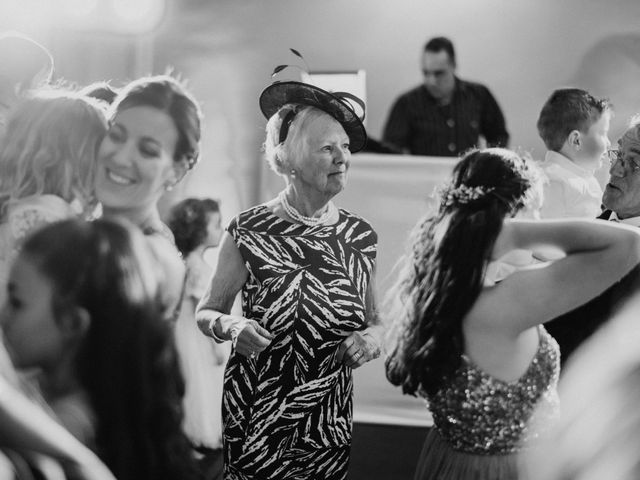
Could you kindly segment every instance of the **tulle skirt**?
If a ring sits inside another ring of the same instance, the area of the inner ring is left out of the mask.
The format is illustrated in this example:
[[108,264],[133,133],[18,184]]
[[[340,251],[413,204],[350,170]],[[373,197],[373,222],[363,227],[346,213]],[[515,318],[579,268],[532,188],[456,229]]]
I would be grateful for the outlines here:
[[421,453],[418,462],[414,480],[513,480],[518,479],[518,453],[508,454],[484,455],[467,453],[455,451],[440,435],[436,429],[432,428],[428,433]]
[[176,323],[175,330],[175,338],[186,386],[184,401],[184,431],[195,446],[216,449],[221,448],[222,429],[221,408],[224,370],[229,351],[229,346],[225,344],[216,344],[214,340],[206,336],[199,331],[193,315],[185,315],[184,309]]

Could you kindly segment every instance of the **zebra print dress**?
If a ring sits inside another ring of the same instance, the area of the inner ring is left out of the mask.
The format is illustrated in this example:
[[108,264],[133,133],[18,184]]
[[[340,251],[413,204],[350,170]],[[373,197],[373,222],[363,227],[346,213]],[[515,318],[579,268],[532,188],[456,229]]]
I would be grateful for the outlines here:
[[253,360],[232,352],[226,368],[223,403],[225,480],[264,479],[346,479],[350,452],[353,386],[351,369],[335,361],[339,345],[351,332],[365,328],[365,295],[375,266],[377,235],[366,221],[342,209],[336,225],[311,227],[291,223],[276,216],[263,204],[242,213],[231,222],[228,229],[241,253],[250,275],[242,291],[243,315],[257,321],[274,335],[271,345]]

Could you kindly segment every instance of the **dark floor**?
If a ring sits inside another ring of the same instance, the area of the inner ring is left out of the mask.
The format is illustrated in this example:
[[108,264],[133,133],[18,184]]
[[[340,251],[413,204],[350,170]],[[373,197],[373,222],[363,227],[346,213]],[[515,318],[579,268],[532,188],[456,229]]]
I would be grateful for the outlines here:
[[423,444],[428,428],[424,427],[413,427],[393,425],[354,423],[352,447],[349,475],[349,480],[412,480],[417,460]]

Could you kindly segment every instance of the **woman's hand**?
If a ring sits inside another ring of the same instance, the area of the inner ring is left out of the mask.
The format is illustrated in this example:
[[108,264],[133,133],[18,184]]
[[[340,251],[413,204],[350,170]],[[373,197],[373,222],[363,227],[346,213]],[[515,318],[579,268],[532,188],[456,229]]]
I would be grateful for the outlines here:
[[363,331],[356,331],[349,335],[340,345],[338,349],[337,361],[343,363],[347,366],[353,369],[357,368],[369,361],[378,358],[380,354],[380,344],[377,335],[373,334],[372,327]]
[[273,335],[267,330],[260,326],[256,320],[246,319],[242,326],[233,327],[231,331],[232,339],[236,351],[245,357],[254,358],[268,347],[273,339]]

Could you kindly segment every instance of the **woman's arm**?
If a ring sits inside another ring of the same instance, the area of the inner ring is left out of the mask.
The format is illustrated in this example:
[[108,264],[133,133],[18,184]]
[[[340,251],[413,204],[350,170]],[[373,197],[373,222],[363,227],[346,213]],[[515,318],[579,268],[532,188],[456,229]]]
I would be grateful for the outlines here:
[[242,316],[229,314],[234,301],[235,297],[247,280],[249,274],[242,257],[233,239],[229,234],[225,233],[222,241],[218,264],[208,288],[198,306],[196,312],[196,320],[201,331],[219,342],[231,340],[239,353],[246,356],[251,356],[261,352],[271,343],[272,335],[255,321]]
[[344,363],[351,368],[357,368],[367,362],[375,359],[380,356],[384,332],[380,321],[377,307],[375,279],[375,268],[366,291],[365,302],[365,319],[367,326],[364,330],[351,333],[347,338],[341,342],[338,351],[337,360]]
[[22,452],[37,452],[54,458],[60,461],[67,472],[74,472],[73,478],[81,478],[89,480],[116,480],[108,469],[94,454],[40,408],[8,384],[0,376],[0,445]]
[[568,254],[585,251],[594,251],[609,247],[614,247],[621,242],[628,241],[633,243],[640,232],[637,228],[601,220],[571,219],[541,220],[526,220],[506,219],[495,245],[493,257],[498,257],[510,250],[518,248],[534,250],[538,247],[554,247]]
[[585,303],[618,281],[640,262],[640,229],[598,220],[571,220],[525,221],[507,220],[497,242],[494,256],[499,256],[499,249],[507,250],[515,248],[535,249],[539,246],[551,246],[565,253],[565,257],[541,268],[525,270],[515,273],[493,287],[485,288],[467,316],[467,321],[480,325],[511,329],[515,334],[533,326],[548,321]]

